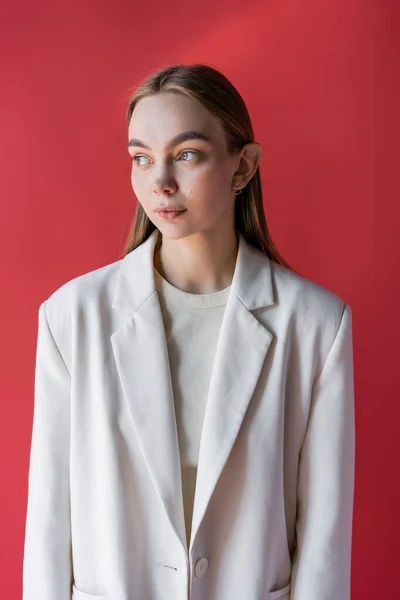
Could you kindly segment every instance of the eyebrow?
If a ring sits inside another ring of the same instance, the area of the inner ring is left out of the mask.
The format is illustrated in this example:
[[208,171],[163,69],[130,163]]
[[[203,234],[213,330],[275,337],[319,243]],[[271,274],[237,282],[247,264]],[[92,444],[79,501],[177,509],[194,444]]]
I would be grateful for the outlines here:
[[[212,140],[205,134],[198,131],[193,130],[189,130],[179,134],[170,140],[167,144],[167,148],[169,149],[175,146],[188,140],[193,140],[197,139],[209,142]],[[142,141],[136,138],[129,139],[128,147],[133,146],[137,146],[149,149],[152,149]]]

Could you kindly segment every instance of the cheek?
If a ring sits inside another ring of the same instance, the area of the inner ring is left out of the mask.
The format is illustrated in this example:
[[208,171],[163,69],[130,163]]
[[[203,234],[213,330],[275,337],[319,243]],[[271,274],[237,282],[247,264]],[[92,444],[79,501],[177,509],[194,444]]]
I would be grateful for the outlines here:
[[136,187],[136,179],[134,174],[133,169],[131,170],[130,179],[132,188],[135,189]]
[[131,185],[134,192],[138,199],[145,199],[148,192],[148,186],[144,177],[140,177],[136,172],[132,171],[131,176]]
[[187,193],[193,196],[197,194],[202,196],[208,193],[212,193],[217,190],[220,190],[226,186],[226,176],[224,173],[223,169],[217,166],[213,166],[198,170],[194,170],[181,180],[181,183],[187,187]]
[[222,168],[213,168],[198,176],[190,188],[191,192],[191,196],[196,200],[197,196],[204,206],[219,204],[225,204],[229,199],[229,179]]

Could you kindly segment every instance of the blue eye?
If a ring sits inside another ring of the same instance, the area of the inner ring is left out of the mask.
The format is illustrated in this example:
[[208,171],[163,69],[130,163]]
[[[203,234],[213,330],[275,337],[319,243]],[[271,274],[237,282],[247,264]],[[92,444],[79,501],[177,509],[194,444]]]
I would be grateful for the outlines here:
[[142,155],[137,154],[139,155],[134,155],[132,158],[132,160],[138,164],[138,166],[143,166],[143,164],[140,164],[137,159],[144,158],[146,158],[146,156]]
[[[185,154],[195,154],[193,155],[197,156],[197,152],[193,151],[184,151],[181,153],[181,157]],[[187,162],[185,159],[183,162]]]
[[[139,162],[140,159],[145,159],[149,158],[144,155],[137,154],[133,156],[132,157],[132,161],[137,163],[136,164],[139,166],[145,166],[149,163],[143,162]],[[195,158],[200,154],[196,151],[186,150],[187,151],[182,151],[180,155],[180,159],[182,160],[182,156],[190,154],[193,154]],[[188,162],[188,160],[183,158],[183,162]],[[191,160],[193,159],[189,159],[189,161]]]

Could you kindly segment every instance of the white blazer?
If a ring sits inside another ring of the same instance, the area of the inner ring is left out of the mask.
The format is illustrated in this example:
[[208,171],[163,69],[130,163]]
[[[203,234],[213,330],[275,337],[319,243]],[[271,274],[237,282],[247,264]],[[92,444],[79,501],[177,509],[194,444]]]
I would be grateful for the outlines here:
[[23,568],[23,600],[298,600],[349,600],[350,582],[355,436],[351,307],[333,292],[271,261],[240,237],[236,267],[216,352],[201,441],[190,547],[186,545],[178,440],[166,342],[159,301],[153,277],[153,255],[158,229],[147,240],[124,258],[70,280],[53,292],[39,307],[33,420]]

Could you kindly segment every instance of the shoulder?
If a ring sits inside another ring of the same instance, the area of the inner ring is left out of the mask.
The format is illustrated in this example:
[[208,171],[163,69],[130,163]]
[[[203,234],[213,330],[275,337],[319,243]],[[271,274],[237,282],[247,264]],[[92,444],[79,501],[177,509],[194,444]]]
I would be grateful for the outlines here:
[[294,310],[303,318],[322,319],[332,319],[336,322],[340,319],[345,305],[349,306],[347,301],[331,289],[323,285],[290,270],[285,267],[270,260],[272,278],[274,286],[275,297],[275,301],[279,304],[285,305],[289,310]]
[[92,308],[104,305],[109,301],[111,302],[118,276],[120,264],[123,258],[113,262],[84,273],[65,282],[51,293],[41,304],[46,304],[46,311],[50,326],[62,323],[72,325],[72,318],[78,318],[82,311],[86,312]]
[[297,340],[303,344],[305,340],[311,340],[315,350],[320,349],[322,356],[326,356],[336,337],[341,326],[346,329],[351,328],[352,310],[347,300],[328,288],[316,282],[290,270],[270,260],[271,270],[271,277],[274,288],[275,303],[273,307],[276,319],[289,331],[293,332]]

